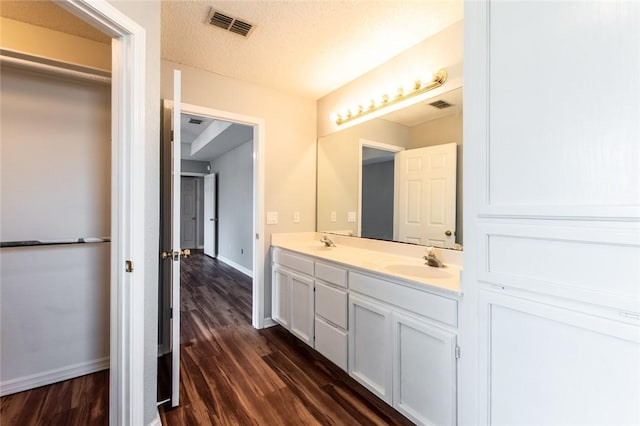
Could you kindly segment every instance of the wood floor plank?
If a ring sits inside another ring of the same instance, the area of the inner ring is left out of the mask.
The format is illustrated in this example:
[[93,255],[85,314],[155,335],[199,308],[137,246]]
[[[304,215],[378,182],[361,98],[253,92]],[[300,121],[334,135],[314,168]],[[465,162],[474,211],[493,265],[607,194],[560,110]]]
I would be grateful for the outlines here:
[[197,251],[191,257],[183,262],[182,291],[182,374],[181,406],[174,409],[161,407],[161,417],[164,425],[251,425],[411,425],[409,421],[357,383],[336,366],[279,326],[257,331],[251,327],[251,278]]
[[[336,366],[280,326],[257,331],[251,325],[252,282],[249,277],[218,261],[195,251],[192,257],[183,261],[181,276],[181,405],[174,409],[163,405],[160,410],[161,421],[167,426],[232,425],[292,425],[411,425],[409,421],[356,382]],[[0,398],[0,420],[3,425],[37,426],[88,425],[108,425],[108,392],[109,374],[106,370],[98,373]]]

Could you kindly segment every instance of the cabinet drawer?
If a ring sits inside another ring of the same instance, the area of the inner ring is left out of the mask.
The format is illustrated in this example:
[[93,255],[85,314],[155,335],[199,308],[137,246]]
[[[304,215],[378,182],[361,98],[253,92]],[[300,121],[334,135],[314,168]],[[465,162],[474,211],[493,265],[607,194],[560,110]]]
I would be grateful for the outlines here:
[[304,256],[296,254],[277,248],[273,252],[274,262],[290,269],[312,276],[314,273],[314,264],[313,260]]
[[347,303],[347,295],[346,291],[331,287],[319,281],[316,281],[316,292],[315,309],[316,315],[319,315],[336,325],[346,329],[348,324],[347,317],[347,312],[348,308]]
[[329,324],[317,316],[315,319],[315,349],[320,353],[333,362],[346,372],[347,370],[347,359],[348,337],[347,333]]
[[436,320],[457,328],[457,301],[453,299],[405,286],[397,283],[358,273],[350,272],[349,281],[350,289],[399,307],[431,319]]
[[315,269],[315,277],[323,280],[326,282],[345,288],[347,287],[347,270],[345,269],[330,265],[320,262],[316,262]]

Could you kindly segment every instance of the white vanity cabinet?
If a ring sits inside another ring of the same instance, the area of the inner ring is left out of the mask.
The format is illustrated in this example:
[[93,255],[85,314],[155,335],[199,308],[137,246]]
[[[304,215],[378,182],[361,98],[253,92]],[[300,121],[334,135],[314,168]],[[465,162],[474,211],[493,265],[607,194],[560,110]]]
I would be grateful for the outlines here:
[[390,276],[359,267],[353,267],[322,258],[273,247],[272,318],[337,365],[377,396],[415,423],[421,425],[455,425],[457,421],[457,357],[458,295],[432,286]]
[[315,261],[315,349],[344,370],[348,370],[347,358],[348,346],[348,318],[347,269],[323,262]]
[[272,318],[310,346],[314,347],[314,281],[313,277],[314,265],[313,260],[307,257],[276,249],[274,249],[274,260],[272,286]]
[[456,332],[444,324],[457,325],[457,300],[407,286],[388,280],[351,271],[350,278],[349,321],[349,374],[358,381],[407,417],[418,424],[456,425],[456,370],[457,341]]

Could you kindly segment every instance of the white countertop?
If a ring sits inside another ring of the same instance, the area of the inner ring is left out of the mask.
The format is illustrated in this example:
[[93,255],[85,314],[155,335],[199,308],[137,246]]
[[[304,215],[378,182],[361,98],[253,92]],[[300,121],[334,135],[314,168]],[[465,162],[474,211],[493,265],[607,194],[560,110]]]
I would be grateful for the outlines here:
[[[272,234],[272,245],[299,253],[342,264],[349,267],[384,275],[413,284],[426,285],[437,291],[439,290],[452,296],[460,297],[460,277],[461,265],[446,261],[446,256],[438,256],[446,266],[442,268],[437,268],[426,265],[423,256],[425,247],[413,248],[401,243],[384,242],[384,251],[380,250],[381,246],[379,241],[372,240],[371,248],[366,248],[367,243],[366,239],[358,239],[357,246],[349,244],[354,238],[334,235],[328,235],[336,243],[336,247],[327,247],[319,241],[323,234],[313,233],[299,233],[294,234]],[[398,243],[399,247],[395,250],[393,245]],[[412,249],[414,253],[407,253],[408,249]]]

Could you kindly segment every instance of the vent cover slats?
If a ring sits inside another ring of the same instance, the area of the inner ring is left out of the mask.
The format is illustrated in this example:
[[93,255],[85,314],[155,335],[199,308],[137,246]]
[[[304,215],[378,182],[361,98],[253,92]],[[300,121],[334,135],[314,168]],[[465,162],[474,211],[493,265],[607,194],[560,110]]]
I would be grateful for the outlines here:
[[439,109],[444,109],[453,106],[453,105],[443,100],[439,100],[435,101],[428,104]]
[[245,21],[228,15],[212,8],[210,11],[208,19],[208,24],[228,31],[246,37],[248,36],[254,27],[254,25]]

